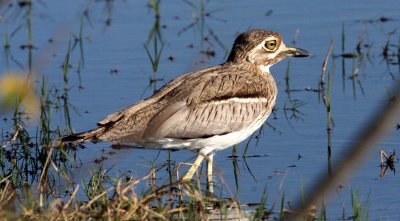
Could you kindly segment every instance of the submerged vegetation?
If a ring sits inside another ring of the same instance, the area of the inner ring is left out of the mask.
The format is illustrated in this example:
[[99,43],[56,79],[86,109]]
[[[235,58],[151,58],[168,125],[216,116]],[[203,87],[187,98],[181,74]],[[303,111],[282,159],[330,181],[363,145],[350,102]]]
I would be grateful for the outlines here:
[[[104,168],[101,163],[108,159],[103,155],[94,162],[98,167],[90,172],[90,177],[76,179],[74,170],[83,166],[78,153],[86,146],[80,143],[74,146],[60,144],[59,139],[63,136],[75,132],[71,114],[82,114],[69,99],[72,90],[85,90],[81,75],[89,65],[85,46],[92,41],[85,31],[95,27],[97,18],[92,16],[100,13],[104,28],[111,29],[115,14],[114,1],[88,1],[87,7],[82,9],[76,34],[57,31],[53,37],[41,36],[49,39],[46,47],[38,49],[39,41],[36,37],[34,19],[41,19],[38,11],[42,1],[0,1],[0,24],[5,21],[13,24],[0,29],[3,33],[3,60],[5,67],[1,69],[0,88],[1,133],[0,142],[0,220],[26,219],[35,220],[74,220],[79,219],[142,220],[226,220],[240,218],[244,220],[286,219],[296,211],[295,199],[283,190],[279,193],[270,192],[267,185],[253,202],[244,202],[240,184],[241,168],[240,161],[256,183],[260,180],[259,174],[254,174],[248,163],[251,159],[267,157],[263,155],[248,155],[249,149],[258,146],[265,127],[258,132],[247,142],[242,154],[238,153],[239,149],[235,146],[231,155],[227,159],[232,161],[235,187],[220,175],[215,194],[208,193],[204,174],[200,173],[193,182],[183,183],[179,181],[180,164],[171,157],[173,153],[169,150],[165,160],[145,160],[150,165],[144,176],[136,176],[129,171],[114,172],[114,168]],[[383,43],[372,40],[363,32],[356,38],[346,35],[346,26],[360,24],[364,26],[392,22],[390,18],[383,17],[373,20],[357,21],[353,24],[342,23],[341,39],[333,39],[327,47],[329,53],[318,61],[322,66],[322,72],[319,78],[315,77],[317,88],[293,89],[290,83],[294,65],[288,61],[284,80],[287,99],[283,105],[275,107],[273,115],[276,119],[283,114],[290,127],[298,121],[302,123],[307,114],[303,109],[308,105],[297,92],[315,93],[326,111],[327,149],[328,174],[334,173],[331,156],[333,151],[332,136],[336,129],[333,117],[338,118],[333,108],[337,103],[333,94],[334,78],[341,77],[336,72],[341,71],[344,91],[346,82],[351,81],[353,99],[365,94],[363,79],[364,69],[378,60],[385,63],[389,76],[397,82],[400,69],[400,38],[396,29],[385,33],[386,38]],[[192,30],[200,43],[197,54],[202,60],[198,63],[205,63],[204,59],[215,58],[216,52],[222,61],[229,49],[222,33],[213,29],[209,22],[225,23],[227,21],[212,16],[221,9],[207,10],[208,1],[186,1],[182,3],[188,7],[192,20],[178,31],[177,35],[185,35]],[[144,48],[143,59],[147,58],[150,80],[149,87],[156,91],[161,85],[156,83],[162,79],[157,74],[161,72],[160,63],[175,60],[164,51],[170,45],[162,30],[168,27],[163,22],[163,2],[159,0],[150,0],[147,5],[154,22],[149,31],[148,37],[141,44]],[[370,197],[362,197],[359,191],[350,189],[351,209],[344,207],[342,217],[330,216],[330,205],[325,202],[306,207],[304,219],[330,220],[339,218],[343,220],[368,220],[371,215],[369,211],[374,202]],[[382,180],[388,168],[393,171],[398,160],[394,152],[388,156],[381,151],[386,160],[381,162],[385,170],[381,174]],[[43,73],[53,56],[57,58],[59,69],[52,69],[52,76]],[[266,124],[271,133],[281,133],[275,121]],[[163,169],[167,171],[167,178],[157,176]],[[300,194],[305,197],[309,192],[301,188]],[[23,39],[24,44],[16,45],[17,38]],[[396,98],[390,93],[388,104]],[[348,41],[355,41],[356,45],[349,45]],[[112,69],[111,73],[119,73],[118,69]],[[98,12],[98,5],[105,10]],[[62,39],[69,39],[61,45]],[[298,153],[298,160],[304,157]],[[20,69],[17,74],[13,69]],[[71,79],[79,79],[74,83]],[[187,48],[193,49],[193,44]]]

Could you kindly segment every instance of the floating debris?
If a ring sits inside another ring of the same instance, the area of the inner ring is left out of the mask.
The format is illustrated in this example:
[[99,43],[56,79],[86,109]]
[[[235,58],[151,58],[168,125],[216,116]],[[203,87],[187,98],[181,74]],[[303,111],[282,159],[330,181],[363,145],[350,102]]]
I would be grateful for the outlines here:
[[383,149],[380,152],[380,158],[381,162],[380,167],[381,169],[380,178],[384,179],[383,178],[385,175],[387,170],[390,169],[390,171],[393,171],[394,176],[395,174],[395,163],[398,162],[398,159],[396,159],[396,154],[395,150],[388,156]]

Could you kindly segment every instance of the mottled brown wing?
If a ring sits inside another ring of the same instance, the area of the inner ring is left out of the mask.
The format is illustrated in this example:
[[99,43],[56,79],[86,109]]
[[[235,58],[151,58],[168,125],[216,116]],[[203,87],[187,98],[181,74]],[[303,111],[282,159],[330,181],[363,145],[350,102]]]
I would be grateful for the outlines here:
[[174,138],[188,139],[209,137],[215,135],[221,135],[236,131],[238,131],[248,127],[258,119],[260,118],[260,114],[265,113],[265,108],[268,102],[266,99],[248,98],[233,98],[225,100],[209,102],[194,106],[187,106],[183,103],[176,103],[169,106],[150,122],[149,126],[145,132],[145,139]]

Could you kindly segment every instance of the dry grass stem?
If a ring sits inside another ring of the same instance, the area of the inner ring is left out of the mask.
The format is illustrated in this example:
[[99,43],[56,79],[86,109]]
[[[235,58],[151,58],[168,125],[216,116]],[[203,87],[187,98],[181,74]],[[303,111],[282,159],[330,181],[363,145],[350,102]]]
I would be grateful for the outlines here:
[[326,69],[328,63],[329,57],[333,48],[334,42],[335,41],[331,40],[329,46],[329,48],[324,61],[322,65],[322,69],[320,81],[320,85],[321,89],[323,88],[325,83],[324,81]]
[[74,201],[76,194],[79,189],[80,185],[78,184],[77,184],[74,191],[71,196],[67,203],[65,204],[63,208],[66,209],[69,207],[73,199]]
[[22,128],[23,127],[19,124],[16,124],[17,129],[12,137],[6,142],[5,141],[5,145],[4,143],[2,147],[4,150],[8,145],[10,143],[16,140],[19,134],[19,132]]

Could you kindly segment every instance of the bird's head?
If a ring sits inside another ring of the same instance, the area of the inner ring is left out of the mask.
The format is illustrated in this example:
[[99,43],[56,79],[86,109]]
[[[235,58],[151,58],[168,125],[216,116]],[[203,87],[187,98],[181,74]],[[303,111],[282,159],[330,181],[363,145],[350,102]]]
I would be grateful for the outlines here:
[[235,63],[250,63],[256,66],[261,70],[265,72],[269,72],[269,67],[286,57],[306,57],[311,54],[305,50],[298,48],[288,47],[283,43],[282,38],[277,32],[266,30],[258,29],[254,29],[243,33],[238,36],[235,41],[233,45],[232,50],[226,62]]

